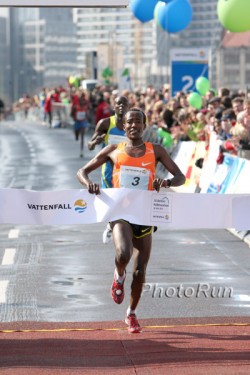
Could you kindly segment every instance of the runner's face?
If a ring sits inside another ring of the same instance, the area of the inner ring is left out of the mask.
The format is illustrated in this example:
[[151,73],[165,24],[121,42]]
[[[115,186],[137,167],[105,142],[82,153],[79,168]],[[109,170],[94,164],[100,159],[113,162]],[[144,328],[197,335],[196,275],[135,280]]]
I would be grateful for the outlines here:
[[127,137],[132,140],[133,139],[138,139],[142,138],[142,135],[145,128],[145,125],[143,121],[143,114],[140,112],[132,111],[126,113],[124,127]]
[[115,99],[115,113],[118,115],[123,115],[127,112],[129,105],[128,100],[124,97],[119,97]]

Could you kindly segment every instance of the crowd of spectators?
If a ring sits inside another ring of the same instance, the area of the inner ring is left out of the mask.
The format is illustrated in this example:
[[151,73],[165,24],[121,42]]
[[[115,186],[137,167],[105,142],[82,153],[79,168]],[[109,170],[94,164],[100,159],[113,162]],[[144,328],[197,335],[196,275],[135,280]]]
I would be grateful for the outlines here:
[[[215,132],[221,143],[221,156],[224,151],[250,159],[250,94],[241,91],[233,92],[226,88],[220,88],[217,93],[211,88],[203,98],[202,108],[196,109],[189,105],[188,93],[178,92],[175,96],[171,97],[169,84],[165,84],[158,91],[150,84],[144,89],[136,89],[132,92],[127,90],[120,92],[115,87],[98,85],[91,93],[70,85],[65,88],[60,86],[52,90],[46,88],[33,97],[26,95],[14,104],[13,111],[24,110],[27,117],[29,108],[36,106],[40,108],[42,114],[41,118],[43,122],[48,122],[51,127],[53,112],[53,105],[60,103],[72,108],[77,104],[79,99],[84,97],[87,116],[92,131],[98,121],[113,114],[114,100],[118,95],[124,95],[128,97],[131,106],[141,108],[147,115],[148,127],[160,128],[171,136],[174,145],[181,141],[204,141],[208,143],[211,132]],[[218,157],[218,164],[222,161],[222,157]]]

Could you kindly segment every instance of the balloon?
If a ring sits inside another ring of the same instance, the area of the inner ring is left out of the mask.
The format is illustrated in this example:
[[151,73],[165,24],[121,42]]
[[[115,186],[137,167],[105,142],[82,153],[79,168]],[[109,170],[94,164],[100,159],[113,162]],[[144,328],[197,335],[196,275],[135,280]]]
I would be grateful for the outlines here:
[[196,88],[201,95],[205,95],[210,88],[210,81],[205,77],[202,76],[198,78],[195,83],[196,87]]
[[188,0],[173,0],[167,4],[163,2],[158,2],[154,13],[156,22],[165,30],[171,33],[175,33],[184,30],[192,20],[192,7]]
[[250,0],[219,0],[217,6],[217,11],[218,17],[220,21],[224,28],[232,32],[244,32],[250,30]]
[[164,131],[161,127],[157,129],[157,133],[159,137],[164,138],[166,133],[166,131]]
[[130,5],[130,7],[135,17],[143,23],[152,20],[154,17],[154,10],[158,0],[131,0]]
[[159,24],[158,17],[159,12],[164,12],[166,7],[166,3],[163,1],[158,1],[158,2],[155,7],[154,10],[154,18],[158,26],[162,28],[163,27]]
[[167,147],[171,147],[173,143],[173,140],[171,136],[168,132],[165,132],[166,135],[164,136],[162,144],[163,144],[163,146]]
[[70,76],[69,79],[69,84],[72,85],[73,85],[75,81],[75,77],[74,76]]
[[202,99],[200,95],[198,93],[195,92],[191,93],[188,97],[188,101],[191,106],[197,109],[201,109],[202,105]]

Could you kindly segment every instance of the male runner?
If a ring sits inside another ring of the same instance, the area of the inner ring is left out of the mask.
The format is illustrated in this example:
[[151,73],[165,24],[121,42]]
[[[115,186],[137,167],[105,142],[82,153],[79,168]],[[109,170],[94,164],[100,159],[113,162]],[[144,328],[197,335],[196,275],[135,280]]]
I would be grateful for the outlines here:
[[[109,160],[114,166],[113,175],[113,180],[114,188],[127,188],[153,190],[159,191],[161,187],[179,186],[185,182],[185,177],[163,147],[160,144],[144,143],[142,137],[143,132],[146,126],[146,115],[139,109],[133,108],[126,113],[124,119],[124,127],[128,140],[117,145],[113,144],[107,146],[103,149],[90,161],[77,172],[77,177],[81,184],[85,185],[91,194],[101,194],[99,185],[91,181],[89,177],[89,173],[98,168]],[[138,333],[142,331],[136,316],[136,308],[139,302],[145,280],[146,270],[150,255],[152,243],[152,233],[154,228],[150,226],[143,226],[123,220],[121,212],[121,219],[111,222],[112,231],[116,254],[115,261],[116,266],[111,291],[112,297],[115,303],[120,304],[124,298],[124,283],[126,276],[126,268],[133,254],[134,256],[133,277],[131,287],[130,305],[127,310],[125,319],[129,333]],[[174,177],[170,181],[155,177],[155,170],[157,162],[161,162],[165,167]]]
[[[88,142],[88,146],[89,150],[93,150],[97,144],[103,144],[103,148],[109,144],[117,144],[124,140],[126,136],[123,125],[123,118],[129,107],[129,102],[127,97],[123,96],[118,96],[114,102],[114,108],[115,112],[114,116],[109,117],[101,120],[97,123],[96,128],[91,140]],[[102,188],[112,188],[112,165],[110,161],[108,161],[102,165]],[[103,242],[107,243],[111,240],[112,236],[112,232],[109,222],[106,228],[103,233]]]

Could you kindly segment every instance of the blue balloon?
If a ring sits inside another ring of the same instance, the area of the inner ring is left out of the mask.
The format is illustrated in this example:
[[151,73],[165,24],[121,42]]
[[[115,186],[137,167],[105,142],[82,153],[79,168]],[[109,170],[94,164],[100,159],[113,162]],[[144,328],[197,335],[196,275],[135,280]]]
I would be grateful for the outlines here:
[[157,7],[155,11],[156,21],[162,28],[170,33],[175,33],[179,32],[183,30],[188,26],[192,19],[192,7],[188,0],[173,0],[164,6],[160,6],[158,2]]
[[147,22],[153,19],[154,17],[154,10],[158,0],[131,0],[130,5],[130,7],[132,11],[134,16],[143,23]]

